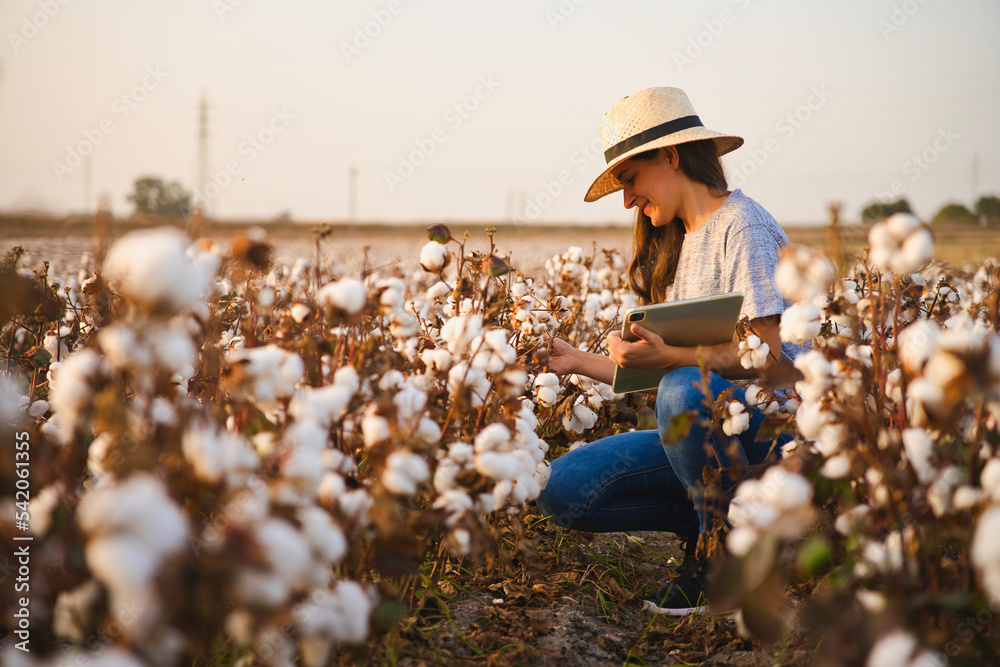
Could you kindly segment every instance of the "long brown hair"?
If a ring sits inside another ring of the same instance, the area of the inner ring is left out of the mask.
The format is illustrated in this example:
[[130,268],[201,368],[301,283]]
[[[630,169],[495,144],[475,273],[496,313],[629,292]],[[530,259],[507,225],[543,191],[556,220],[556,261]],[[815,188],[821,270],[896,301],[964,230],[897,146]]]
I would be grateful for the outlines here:
[[[685,232],[684,224],[678,217],[662,227],[653,227],[650,218],[637,209],[633,232],[633,253],[628,269],[629,286],[642,304],[659,303],[666,299],[666,291],[674,281]],[[681,170],[691,180],[707,185],[712,196],[721,197],[728,191],[727,181],[714,141],[706,139],[676,145]],[[660,148],[636,155],[632,159],[653,160],[657,158]]]

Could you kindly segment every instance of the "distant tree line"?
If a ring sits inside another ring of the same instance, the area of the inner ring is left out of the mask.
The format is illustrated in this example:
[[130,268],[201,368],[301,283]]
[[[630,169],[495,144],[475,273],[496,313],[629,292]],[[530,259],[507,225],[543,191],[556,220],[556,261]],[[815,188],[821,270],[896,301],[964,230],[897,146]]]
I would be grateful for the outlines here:
[[[1000,197],[993,195],[987,195],[979,198],[971,210],[963,204],[954,202],[945,203],[930,220],[935,223],[964,222],[968,223],[977,222],[989,225],[1000,224]],[[912,209],[907,199],[903,198],[892,202],[874,201],[863,208],[861,212],[861,222],[868,224],[899,212],[913,213]]]

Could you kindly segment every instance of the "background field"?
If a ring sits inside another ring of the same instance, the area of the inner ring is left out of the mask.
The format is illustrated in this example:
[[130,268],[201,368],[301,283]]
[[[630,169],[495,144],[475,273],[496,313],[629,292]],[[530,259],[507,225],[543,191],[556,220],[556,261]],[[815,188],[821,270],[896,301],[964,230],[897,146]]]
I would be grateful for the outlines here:
[[[543,225],[532,226],[484,221],[448,224],[454,236],[469,232],[468,249],[488,250],[489,242],[484,229],[496,227],[495,242],[500,255],[510,254],[515,267],[527,275],[544,266],[545,260],[571,246],[582,246],[588,253],[595,244],[597,249],[616,249],[627,254],[631,247],[630,229],[623,226]],[[322,261],[334,263],[347,272],[360,269],[366,253],[370,267],[397,263],[405,268],[417,268],[419,249],[426,240],[426,227],[436,221],[406,225],[370,224],[331,224],[331,234],[321,243]],[[16,216],[0,216],[0,242],[6,248],[19,245],[28,250],[28,260],[71,261],[95,247],[94,222],[90,216],[59,218]],[[314,225],[276,221],[207,221],[200,226],[201,235],[223,241],[252,227],[261,227],[275,247],[278,262],[290,264],[300,257],[315,259]],[[1000,258],[1000,226],[951,224],[933,227],[936,259],[961,267],[966,264],[976,265],[989,257]],[[808,227],[785,226],[790,242],[808,244],[832,253],[835,241],[828,226]],[[862,253],[867,245],[867,227],[840,226],[839,237],[848,253]],[[131,229],[152,226],[163,223],[154,219],[122,219],[112,221],[109,226],[112,237],[118,237]]]

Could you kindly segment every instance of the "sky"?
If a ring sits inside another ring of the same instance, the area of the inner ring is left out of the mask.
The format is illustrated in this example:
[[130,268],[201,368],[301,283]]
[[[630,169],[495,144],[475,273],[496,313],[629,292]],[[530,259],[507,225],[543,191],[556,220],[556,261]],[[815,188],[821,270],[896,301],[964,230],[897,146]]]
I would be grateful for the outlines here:
[[620,193],[584,204],[584,191],[605,166],[598,135],[601,116],[622,97],[649,86],[684,88],[706,127],[744,137],[744,146],[724,158],[731,187],[740,187],[785,225],[823,223],[829,202],[841,201],[844,220],[853,221],[868,202],[906,197],[925,220],[947,201],[971,204],[981,194],[1000,194],[1000,6],[996,0],[847,0],[835,3],[795,0],[505,0],[359,0],[355,2],[308,0],[2,0],[0,18],[0,211],[87,212],[104,196],[117,216],[132,212],[127,197],[137,176],[157,176],[199,193],[212,217],[265,220],[288,214],[294,221],[481,221],[629,223]]

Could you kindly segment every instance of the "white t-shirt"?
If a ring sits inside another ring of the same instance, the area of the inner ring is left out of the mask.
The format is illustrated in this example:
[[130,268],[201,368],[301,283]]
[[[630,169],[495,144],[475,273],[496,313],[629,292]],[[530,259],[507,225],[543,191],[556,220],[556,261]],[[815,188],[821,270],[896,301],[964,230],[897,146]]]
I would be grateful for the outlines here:
[[[788,245],[787,236],[771,215],[757,203],[736,189],[726,199],[706,223],[685,235],[673,284],[667,289],[666,302],[737,292],[744,294],[741,314],[750,319],[781,314],[789,304],[783,299],[774,282],[774,274],[782,247]],[[793,360],[804,349],[792,343],[783,343],[782,355]]]

